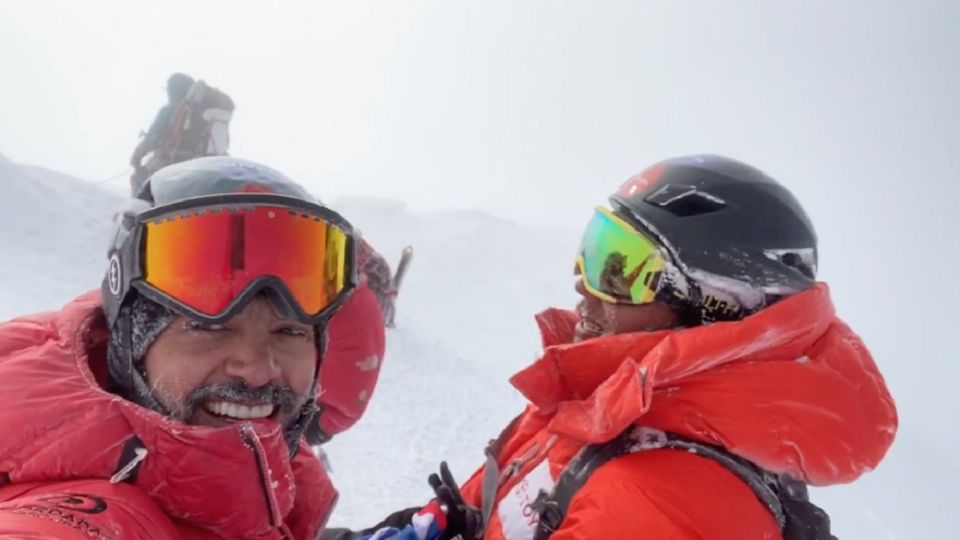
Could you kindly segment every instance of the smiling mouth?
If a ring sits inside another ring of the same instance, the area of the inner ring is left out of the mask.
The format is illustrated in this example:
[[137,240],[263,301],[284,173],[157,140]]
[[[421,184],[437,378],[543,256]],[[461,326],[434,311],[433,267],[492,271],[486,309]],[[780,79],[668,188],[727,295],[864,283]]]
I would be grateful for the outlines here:
[[269,418],[277,411],[277,406],[273,404],[248,405],[225,401],[210,401],[203,404],[203,407],[205,411],[217,417],[228,419],[239,420],[262,419]]
[[583,331],[589,333],[599,335],[603,334],[603,329],[600,324],[593,320],[589,318],[581,317],[578,324]]

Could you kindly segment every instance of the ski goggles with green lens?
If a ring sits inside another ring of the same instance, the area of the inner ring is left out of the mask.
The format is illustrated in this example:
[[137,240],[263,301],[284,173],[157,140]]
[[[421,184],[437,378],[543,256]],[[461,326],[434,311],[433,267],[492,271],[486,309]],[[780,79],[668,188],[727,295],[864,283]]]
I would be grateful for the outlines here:
[[656,301],[663,282],[664,273],[672,266],[665,251],[655,239],[634,227],[608,209],[598,206],[584,233],[577,258],[577,267],[584,286],[588,292],[604,301],[615,303],[644,304]]

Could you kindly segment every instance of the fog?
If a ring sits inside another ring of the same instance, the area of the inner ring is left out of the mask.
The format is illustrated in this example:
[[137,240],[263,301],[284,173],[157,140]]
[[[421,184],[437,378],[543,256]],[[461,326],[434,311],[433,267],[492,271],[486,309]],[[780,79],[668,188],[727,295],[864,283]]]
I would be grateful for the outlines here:
[[946,1],[756,2],[724,2],[465,2],[287,2],[268,9],[252,2],[3,2],[0,23],[0,152],[18,162],[36,164],[122,189],[130,153],[164,99],[163,82],[172,71],[184,71],[230,93],[238,107],[232,127],[232,154],[266,162],[290,174],[330,201],[346,195],[394,197],[422,209],[473,208],[527,224],[561,226],[576,234],[590,213],[624,179],[660,158],[692,152],[724,153],[760,167],[790,187],[809,211],[821,239],[821,277],[831,284],[839,311],[871,346],[898,402],[903,428],[920,432],[948,456],[960,452],[960,437],[953,428],[960,404],[954,385],[960,374],[952,340],[960,289],[956,284],[960,149],[960,3]]

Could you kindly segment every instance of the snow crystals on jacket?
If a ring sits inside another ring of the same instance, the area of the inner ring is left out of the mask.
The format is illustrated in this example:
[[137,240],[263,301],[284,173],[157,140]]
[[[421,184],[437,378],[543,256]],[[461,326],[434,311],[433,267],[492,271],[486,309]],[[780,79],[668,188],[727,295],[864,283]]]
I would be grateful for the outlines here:
[[0,325],[0,395],[5,397],[0,416],[0,539],[32,537],[125,539],[130,538],[172,539],[183,538],[279,539],[310,540],[321,530],[336,500],[336,492],[322,467],[304,443],[292,461],[279,425],[268,426],[243,423],[218,429],[182,424],[105,391],[107,331],[97,291],[78,298],[60,312],[23,317]]
[[[546,350],[537,361],[514,376],[511,381],[531,403],[503,438],[497,460],[501,472],[492,514],[484,539],[532,539],[538,519],[530,505],[541,489],[549,491],[573,456],[587,444],[607,442],[632,425],[641,425],[722,447],[770,471],[789,474],[809,484],[821,486],[852,481],[877,466],[892,443],[898,423],[894,403],[875,364],[861,340],[835,315],[826,284],[820,284],[743,320],[680,330],[606,336],[575,344],[571,343],[577,315],[569,311],[549,310],[537,317]],[[565,518],[550,540],[581,540],[605,538],[707,539],[714,540],[778,539],[782,536],[772,515],[746,484],[717,462],[692,453],[663,449],[624,455],[601,466],[574,495]],[[482,489],[482,468],[462,487],[465,500],[480,508]]]

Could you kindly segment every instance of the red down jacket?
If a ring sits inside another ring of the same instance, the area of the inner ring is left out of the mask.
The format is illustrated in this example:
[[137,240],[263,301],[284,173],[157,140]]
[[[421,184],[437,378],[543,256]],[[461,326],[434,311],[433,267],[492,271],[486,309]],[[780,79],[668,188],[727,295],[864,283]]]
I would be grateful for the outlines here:
[[385,261],[366,241],[361,238],[357,249],[357,265],[360,269],[360,284],[354,291],[351,297],[332,318],[328,326],[327,348],[320,371],[321,392],[318,398],[321,410],[317,420],[322,431],[330,437],[350,428],[362,417],[375,390],[385,351],[385,327],[382,308],[377,294],[386,294],[385,288],[389,288],[390,270]]
[[328,326],[328,346],[320,371],[321,394],[318,398],[321,405],[319,420],[320,426],[324,433],[331,436],[350,428],[362,417],[376,386],[385,349],[385,329],[380,305],[375,294],[366,284],[361,284],[353,293],[351,297],[332,318]]
[[97,290],[69,303],[62,311],[20,318],[0,325],[0,394],[4,399],[0,421],[0,539],[49,538],[76,539],[192,539],[213,538],[310,540],[322,529],[338,495],[319,462],[304,444],[292,461],[279,426],[255,426],[245,423],[219,429],[184,425],[105,391],[107,333]]
[[[770,471],[785,472],[818,486],[852,481],[877,466],[892,443],[897,425],[896,407],[874,362],[859,338],[835,314],[826,285],[821,284],[743,320],[682,330],[613,335],[571,345],[576,313],[551,309],[538,317],[545,349],[540,359],[511,379],[531,404],[506,435],[497,460],[502,472],[492,517],[484,539],[531,539],[537,519],[528,506],[542,488],[549,491],[568,462],[585,444],[609,441],[631,425],[642,425],[703,442],[720,445]],[[683,451],[660,449],[621,456],[600,467],[574,496],[561,526],[550,540],[579,540],[607,538],[708,540],[781,539],[781,534],[772,516],[746,484],[713,460]],[[482,472],[476,473],[462,488],[465,500],[481,506]]]

